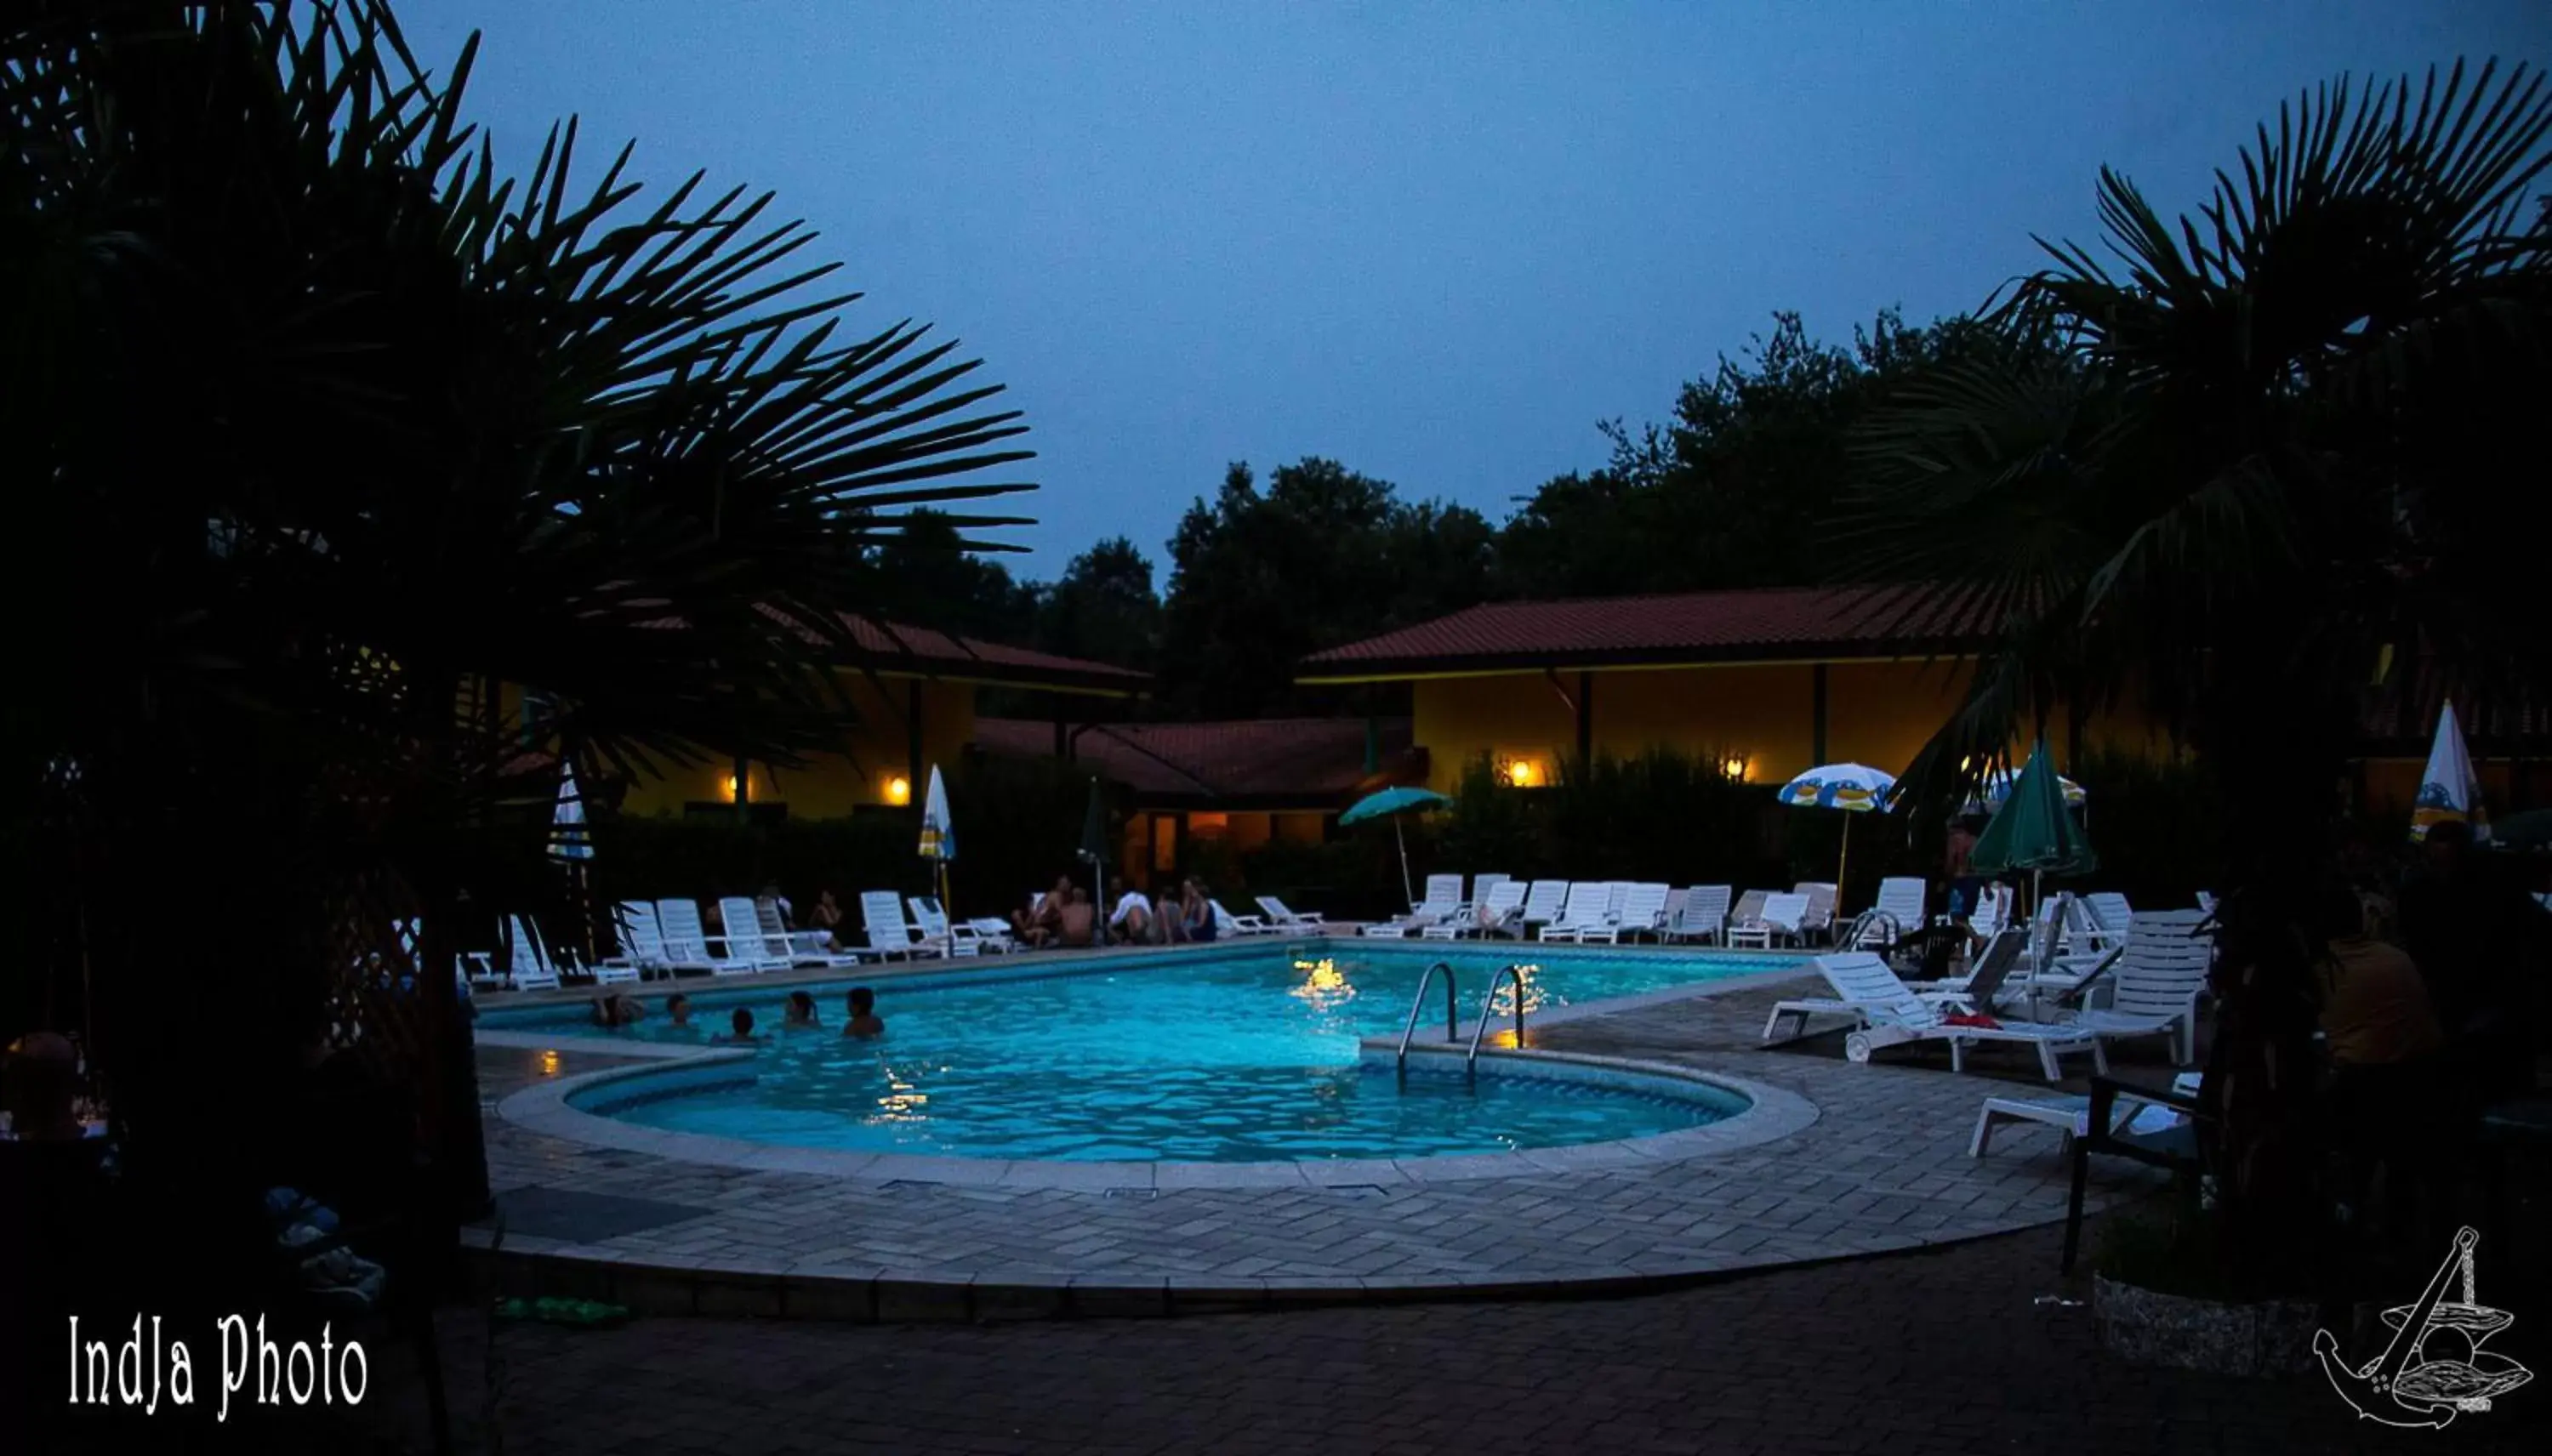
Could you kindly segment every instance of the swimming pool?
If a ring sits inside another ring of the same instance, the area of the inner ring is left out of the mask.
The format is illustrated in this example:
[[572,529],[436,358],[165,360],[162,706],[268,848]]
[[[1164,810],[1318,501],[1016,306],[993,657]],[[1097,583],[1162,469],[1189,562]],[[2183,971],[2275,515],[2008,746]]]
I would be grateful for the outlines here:
[[[751,1061],[658,1084],[645,1076],[583,1089],[569,1098],[577,1109],[646,1126],[790,1146],[863,1152],[1076,1161],[1265,1162],[1478,1154],[1633,1138],[1706,1125],[1745,1109],[1743,1095],[1701,1086],[1658,1091],[1519,1076],[1465,1078],[1422,1067],[1401,1082],[1360,1062],[1362,1038],[1399,1034],[1425,967],[1439,959],[1455,965],[1463,1018],[1476,1016],[1481,991],[1495,968],[1526,958],[1526,1013],[1758,971],[1759,960],[1648,950],[1623,954],[1461,949],[1335,940],[1239,945],[1205,957],[1150,957],[1079,967],[1022,956],[941,975],[873,981],[889,1037],[868,1043],[842,1038],[844,980],[817,986],[821,1028],[779,1031],[788,987],[691,984],[695,1025],[676,1029],[658,1013],[628,1032],[605,1033],[583,1023],[577,1006],[489,1014],[490,1027],[665,1042],[704,1041],[737,1004],[751,1007],[767,1037]],[[1431,1001],[1432,1034],[1441,1038],[1441,1001]]]

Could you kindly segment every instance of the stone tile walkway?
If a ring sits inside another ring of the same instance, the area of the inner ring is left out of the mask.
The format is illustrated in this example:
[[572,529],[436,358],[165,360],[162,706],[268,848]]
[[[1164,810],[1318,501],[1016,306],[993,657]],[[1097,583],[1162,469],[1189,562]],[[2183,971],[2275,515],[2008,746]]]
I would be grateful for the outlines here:
[[[1663,1062],[1764,1082],[1808,1099],[1819,1111],[1813,1125],[1770,1143],[1649,1167],[1374,1189],[1159,1189],[1146,1197],[1048,1188],[963,1187],[711,1166],[541,1136],[491,1116],[487,1137],[494,1188],[572,1190],[704,1209],[695,1217],[581,1241],[508,1235],[507,1253],[574,1262],[625,1302],[669,1312],[729,1310],[852,1318],[986,1317],[1007,1313],[1183,1312],[1382,1294],[1484,1295],[1539,1283],[1606,1288],[1925,1246],[2019,1228],[2063,1216],[2066,1175],[2052,1134],[2017,1132],[1982,1162],[1965,1154],[1980,1097],[2001,1083],[1946,1072],[1946,1057],[1896,1051],[1889,1065],[1851,1066],[1826,1049],[1767,1051],[1755,1044],[1774,990],[1752,988],[1550,1025],[1530,1034],[1535,1047]],[[482,1051],[483,1090],[490,1102],[544,1074],[538,1053]],[[2094,1206],[2145,1182],[2138,1173],[2102,1169]],[[621,1059],[567,1049],[557,1071],[578,1074]],[[675,1269],[704,1272],[708,1282],[655,1278]]]
[[[591,1332],[447,1315],[443,1343],[461,1449],[587,1456],[695,1451],[740,1456],[821,1452],[1285,1456],[1301,1453],[1727,1453],[1744,1456],[1963,1456],[1967,1453],[2263,1456],[2368,1452],[2435,1456],[2552,1450],[2552,1394],[2538,1383],[2442,1431],[2392,1431],[2353,1421],[2321,1380],[2248,1381],[2122,1366],[2096,1350],[2081,1286],[2057,1279],[2057,1230],[2039,1229],[1921,1253],[1767,1273],[1668,1295],[1620,1300],[1301,1310],[1283,1315],[980,1326],[870,1326],[669,1317]],[[415,1389],[392,1368],[398,1350],[382,1351],[382,1396],[325,1449],[428,1450]],[[316,1449],[317,1418],[294,1411],[289,1449]],[[2540,1332],[2509,1352],[2540,1370],[2552,1362]],[[2513,1308],[2542,1307],[2510,1289]]]

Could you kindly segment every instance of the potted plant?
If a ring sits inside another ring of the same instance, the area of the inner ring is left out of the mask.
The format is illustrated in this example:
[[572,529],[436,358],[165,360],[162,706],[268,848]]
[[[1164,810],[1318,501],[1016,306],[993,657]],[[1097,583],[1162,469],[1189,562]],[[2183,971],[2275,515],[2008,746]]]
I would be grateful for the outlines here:
[[2320,1304],[2225,1259],[2215,1212],[2193,1181],[2185,1181],[2162,1206],[2119,1217],[2107,1225],[2093,1261],[2092,1307],[2101,1348],[2133,1364],[2167,1366],[2242,1377],[2279,1377],[2307,1372],[2313,1367],[2312,1338],[2323,1314]]

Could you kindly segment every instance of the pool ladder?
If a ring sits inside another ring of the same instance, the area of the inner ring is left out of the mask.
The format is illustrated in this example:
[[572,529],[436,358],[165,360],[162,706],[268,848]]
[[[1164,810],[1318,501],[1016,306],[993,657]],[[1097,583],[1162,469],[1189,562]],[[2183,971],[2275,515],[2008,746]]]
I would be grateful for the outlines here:
[[[1442,973],[1445,988],[1446,1044],[1452,1044],[1458,1037],[1455,975],[1448,962],[1431,963],[1421,980],[1397,1050],[1395,1071],[1405,1086],[1408,1055],[1428,993],[1438,972]],[[1520,965],[1508,964],[1492,975],[1465,1058],[1466,1080],[1476,1081],[1476,1062],[1487,1027],[1492,1019],[1495,994],[1500,985],[1511,980],[1515,985],[1514,1041],[1519,1050],[1524,1046],[1525,1016],[1525,988]]]

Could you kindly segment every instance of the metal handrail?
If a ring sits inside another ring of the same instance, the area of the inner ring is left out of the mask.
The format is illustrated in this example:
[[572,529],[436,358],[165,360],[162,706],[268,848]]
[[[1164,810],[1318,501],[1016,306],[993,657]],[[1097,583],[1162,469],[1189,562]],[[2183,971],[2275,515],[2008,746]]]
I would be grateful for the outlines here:
[[1428,966],[1417,991],[1397,1052],[1397,1072],[1405,1080],[1408,1053],[1428,990],[1438,971],[1443,973],[1445,988],[1446,1025],[1446,1043],[1456,1041],[1458,1029],[1454,971],[1449,963],[1440,961]]
[[1515,986],[1514,1026],[1515,1044],[1520,1051],[1524,1045],[1526,988],[1522,977],[1522,966],[1510,963],[1493,974],[1483,1000],[1482,1009],[1465,1060],[1466,1077],[1476,1079],[1475,1064],[1486,1029],[1492,1019],[1495,990],[1503,981],[1512,980]]

